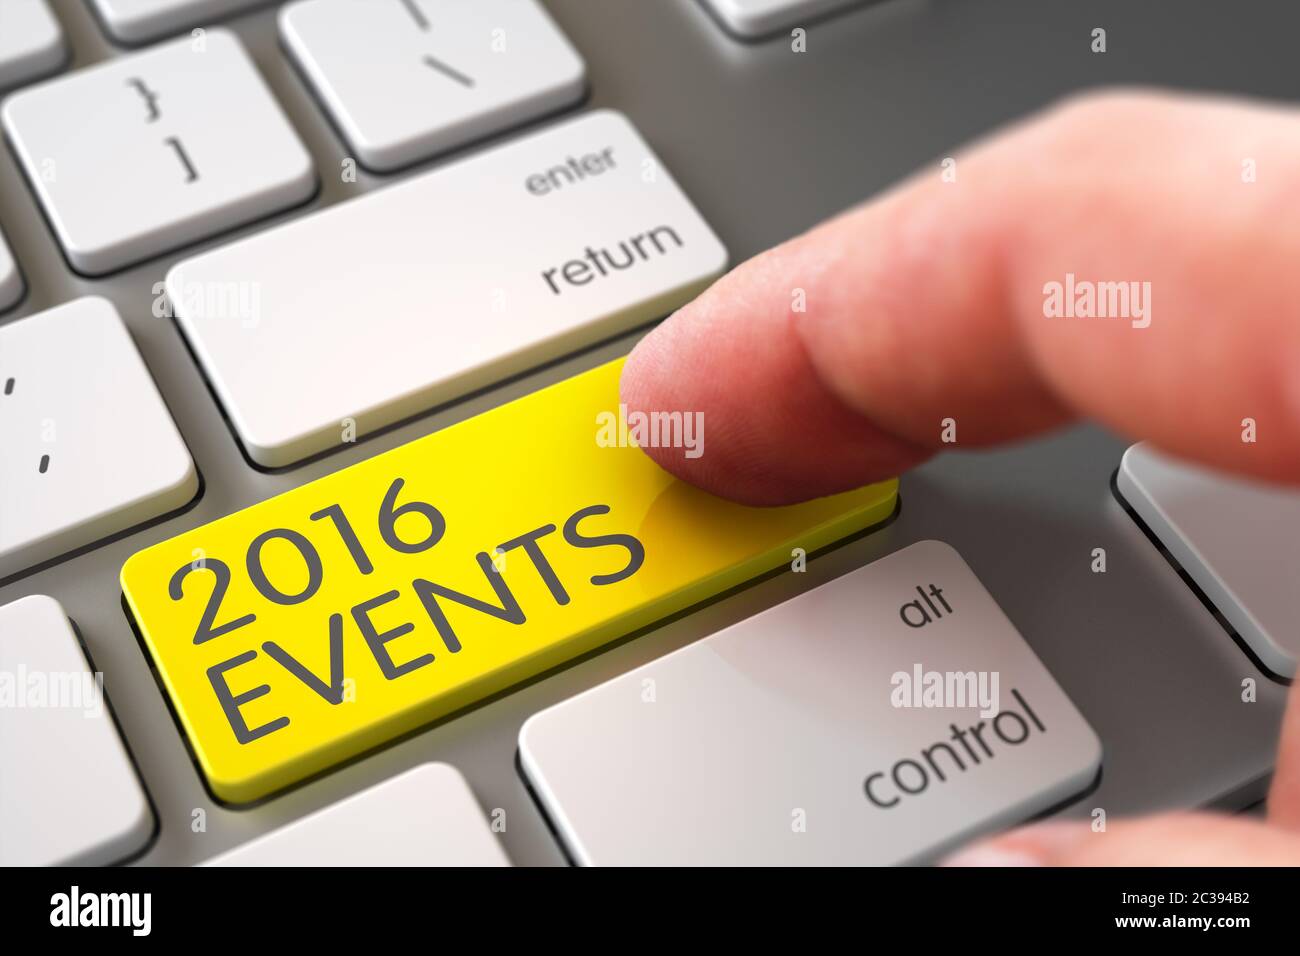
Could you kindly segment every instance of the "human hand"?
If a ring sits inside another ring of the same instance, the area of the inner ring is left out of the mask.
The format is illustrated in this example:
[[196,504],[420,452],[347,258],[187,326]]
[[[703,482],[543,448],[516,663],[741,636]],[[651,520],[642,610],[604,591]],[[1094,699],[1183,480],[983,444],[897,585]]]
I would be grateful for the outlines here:
[[[957,420],[961,447],[980,447],[1028,437],[1084,416],[1191,460],[1268,480],[1300,484],[1300,220],[1291,213],[1300,197],[1300,113],[1224,99],[1141,93],[1112,93],[1074,99],[957,157],[955,182],[928,171],[873,201],[743,264],[647,336],[632,353],[623,372],[622,396],[631,411],[684,410],[702,413],[708,427],[707,455],[689,459],[667,448],[646,449],[664,468],[716,494],[751,504],[779,504],[830,494],[898,474],[941,449],[941,421]],[[952,862],[1066,864],[1300,864],[1300,698],[1292,692],[1265,822],[1203,814],[1170,815],[1115,824],[1098,840],[1087,823],[1053,822],[1012,831],[959,853]],[[1141,318],[1046,317],[1046,286],[1069,275],[1091,282],[1136,282],[1149,291]],[[1258,441],[1240,441],[1245,416],[1257,421]]]

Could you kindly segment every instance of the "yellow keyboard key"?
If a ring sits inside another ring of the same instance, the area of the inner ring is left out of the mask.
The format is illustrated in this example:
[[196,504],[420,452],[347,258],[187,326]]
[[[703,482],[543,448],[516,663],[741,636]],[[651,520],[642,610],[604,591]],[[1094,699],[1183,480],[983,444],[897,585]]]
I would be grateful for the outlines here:
[[650,434],[693,443],[708,433],[662,421],[649,433],[618,410],[620,359],[139,552],[125,562],[122,589],[214,796],[230,803],[252,802],[789,561],[794,547],[810,551],[889,518],[896,506],[896,480],[799,505],[765,510],[727,503],[672,478],[632,444]]

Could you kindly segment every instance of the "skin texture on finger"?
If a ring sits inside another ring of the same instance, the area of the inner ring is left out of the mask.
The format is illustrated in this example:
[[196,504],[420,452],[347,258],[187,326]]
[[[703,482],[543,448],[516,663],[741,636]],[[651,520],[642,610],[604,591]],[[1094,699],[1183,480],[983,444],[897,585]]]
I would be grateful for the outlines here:
[[[669,469],[715,493],[750,504],[763,504],[823,496],[865,483],[862,476],[890,476],[929,457],[929,451],[880,429],[828,390],[804,353],[782,328],[786,317],[754,309],[745,335],[736,335],[726,326],[734,313],[714,314],[713,303],[732,301],[745,294],[748,276],[738,271],[719,280],[715,294],[696,303],[687,321],[670,320],[662,327],[668,334],[653,334],[639,344],[623,374],[623,399],[632,410],[703,410],[704,453],[687,463],[690,471],[678,471],[673,462],[684,457],[681,449],[646,449]],[[815,470],[774,467],[773,463],[816,461]],[[713,340],[727,339],[725,355],[714,354]],[[638,383],[654,392],[651,399]]]
[[[975,447],[1025,437],[1082,414],[1189,459],[1275,481],[1300,481],[1300,269],[1300,218],[1283,214],[1300,200],[1300,113],[1242,102],[1167,94],[1113,93],[1072,100],[977,147],[957,159],[955,183],[926,172],[878,199],[742,265],[647,336],[632,354],[624,371],[623,398],[631,410],[702,411],[708,438],[703,456],[688,460],[676,449],[647,449],[665,468],[718,494],[752,503],[776,504],[829,493],[900,473],[940,447],[943,420],[956,420],[957,447]],[[1150,283],[1149,326],[1142,318],[1046,317],[1044,285],[1065,280],[1068,272],[1081,281]],[[1258,442],[1241,442],[1244,418],[1257,424]],[[1256,163],[1256,181],[1243,181],[1244,160]],[[799,289],[807,311],[792,308]]]
[[1300,833],[1300,682],[1294,683],[1289,692],[1287,707],[1284,715],[1279,746],[1279,754],[1270,788],[1267,804],[1269,822],[1277,826]]
[[1095,832],[1088,823],[1052,822],[1028,826],[990,840],[975,843],[942,861],[944,866],[1300,866],[1300,835],[1259,821],[1207,813],[1186,813],[1162,815],[1110,824],[1105,831]]

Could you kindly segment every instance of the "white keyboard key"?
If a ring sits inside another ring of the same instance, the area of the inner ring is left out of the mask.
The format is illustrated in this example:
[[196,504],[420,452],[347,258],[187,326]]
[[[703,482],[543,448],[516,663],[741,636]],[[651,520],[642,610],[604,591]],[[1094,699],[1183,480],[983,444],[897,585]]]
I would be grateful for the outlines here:
[[21,299],[24,289],[24,285],[21,274],[2,233],[0,235],[0,312],[12,307]]
[[92,672],[73,629],[57,600],[36,594],[0,607],[0,866],[100,865],[118,862],[143,849],[154,831],[154,816],[129,755],[108,710],[101,681]]
[[67,49],[59,22],[55,19],[46,0],[0,0],[0,91],[37,78],[58,69],[67,58]]
[[[284,466],[369,432],[663,315],[704,288],[726,265],[725,249],[625,117],[602,110],[176,264],[167,277],[167,290],[177,317],[251,459],[265,466]],[[248,290],[243,309],[213,308],[236,276]]]
[[3,106],[3,124],[73,266],[87,275],[101,275],[308,200],[316,189],[312,161],[237,38],[225,30],[211,30],[197,43],[188,38],[80,71],[21,92],[8,99]]
[[805,25],[817,18],[864,2],[864,0],[704,0],[719,20],[733,33],[744,39],[755,39],[764,37],[791,27]]
[[191,457],[147,369],[112,304],[91,296],[0,327],[0,507],[0,579],[183,506],[198,492],[198,479]]
[[445,763],[423,764],[208,861],[207,866],[314,866],[327,867],[378,866],[422,867],[433,866],[509,866],[510,864],[461,773]]
[[280,20],[282,37],[362,164],[377,170],[392,170],[578,102],[585,90],[585,64],[537,0],[304,0],[284,8]]
[[268,0],[91,0],[92,6],[114,38],[124,43],[139,43],[153,40],[195,26],[201,26],[208,21],[230,16],[266,2]]
[[1124,455],[1115,481],[1122,497],[1222,615],[1267,670],[1287,679],[1294,678],[1300,653],[1300,635],[1292,602],[1300,571],[1300,490],[1257,484],[1174,461],[1145,443],[1132,446]]
[[[521,731],[519,754],[527,778],[576,862],[605,865],[826,865],[894,864],[926,861],[982,833],[1020,823],[1082,793],[1097,778],[1102,753],[1098,738],[959,555],[946,544],[930,541],[916,544],[529,718]],[[952,692],[934,697],[924,691],[936,678]]]

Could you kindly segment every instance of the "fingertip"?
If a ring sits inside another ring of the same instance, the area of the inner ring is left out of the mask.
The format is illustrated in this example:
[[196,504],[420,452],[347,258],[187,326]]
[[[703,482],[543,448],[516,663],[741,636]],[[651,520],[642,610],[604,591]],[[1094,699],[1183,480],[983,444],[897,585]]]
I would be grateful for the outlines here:
[[892,477],[925,459],[929,452],[886,433],[844,405],[821,381],[781,315],[746,310],[743,298],[691,304],[648,334],[629,356],[622,373],[621,398],[629,416],[668,412],[697,417],[701,439],[698,456],[691,457],[674,448],[647,446],[642,450],[670,473],[721,497],[750,506],[778,506],[833,494]]
[[938,865],[945,867],[998,867],[1049,866],[1054,865],[1091,832],[1088,824],[1072,821],[1048,821],[1019,828],[998,836],[973,843],[944,858]]
[[630,408],[643,406],[648,398],[662,393],[666,380],[663,373],[665,337],[657,333],[663,326],[672,321],[678,313],[674,313],[639,341],[626,358],[620,377],[620,399]]
[[1045,865],[1043,860],[1031,854],[1010,850],[991,842],[975,844],[957,852],[940,861],[939,866],[946,868],[1032,867]]

